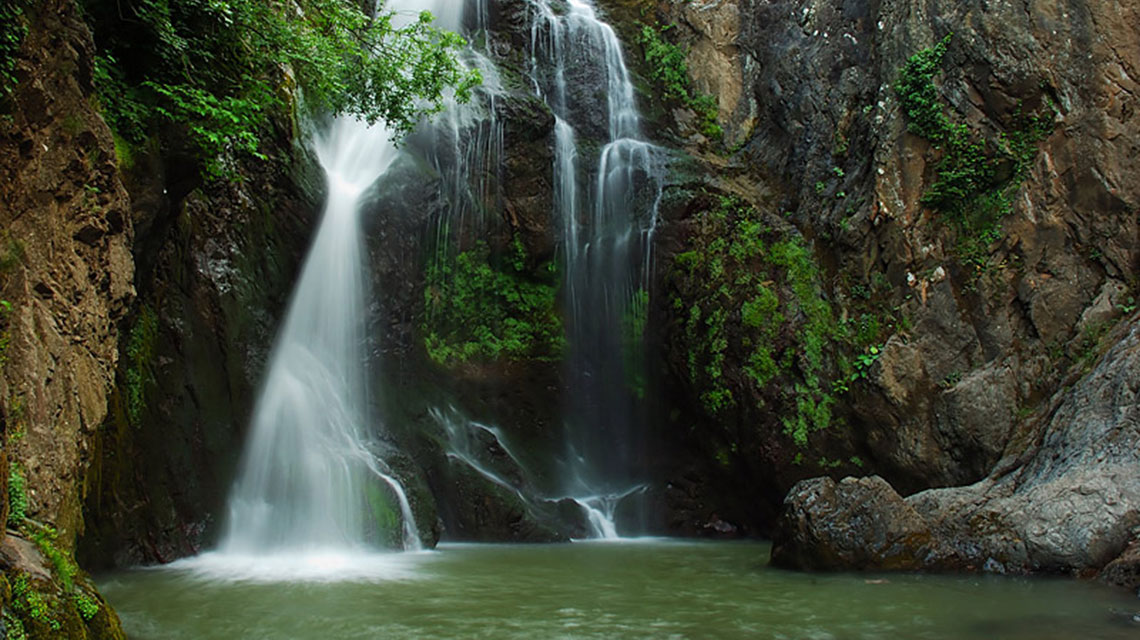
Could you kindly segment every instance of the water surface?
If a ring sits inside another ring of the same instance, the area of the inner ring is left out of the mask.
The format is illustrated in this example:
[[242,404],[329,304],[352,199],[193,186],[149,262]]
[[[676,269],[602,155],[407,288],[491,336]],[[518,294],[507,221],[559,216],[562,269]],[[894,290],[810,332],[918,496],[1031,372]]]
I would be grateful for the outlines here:
[[821,575],[780,571],[767,566],[769,545],[758,543],[710,543],[658,540],[533,546],[491,545],[445,545],[435,552],[394,555],[390,564],[371,559],[373,574],[355,570],[356,582],[221,580],[218,566],[135,570],[102,577],[101,588],[121,615],[129,637],[138,640],[218,639],[589,638],[751,638],[834,640],[879,639],[1136,639],[1140,628],[1131,616],[1140,613],[1140,601],[1128,594],[1096,584],[1070,580],[863,574]]

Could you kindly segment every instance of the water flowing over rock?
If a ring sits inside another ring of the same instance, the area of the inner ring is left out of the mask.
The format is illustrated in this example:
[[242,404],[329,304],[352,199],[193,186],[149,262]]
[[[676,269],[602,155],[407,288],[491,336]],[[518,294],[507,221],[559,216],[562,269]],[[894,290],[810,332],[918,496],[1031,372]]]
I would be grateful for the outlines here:
[[372,420],[369,411],[366,376],[359,353],[363,343],[363,325],[367,287],[357,215],[359,194],[384,173],[397,152],[387,129],[351,120],[338,120],[317,148],[330,184],[327,206],[272,356],[264,387],[254,414],[250,439],[231,501],[228,528],[220,547],[223,553],[271,553],[358,548],[377,541],[380,514],[368,501],[384,503],[383,493],[390,493],[403,526],[402,546],[415,550],[422,546],[406,492],[383,463],[371,439]]
[[[645,392],[644,323],[650,277],[652,243],[664,181],[664,152],[643,139],[632,79],[613,28],[600,20],[590,2],[572,0],[564,13],[556,13],[552,5],[538,4],[532,30],[532,72],[538,90],[556,114],[554,176],[557,213],[561,220],[568,333],[567,388],[564,402],[568,447],[564,488],[586,508],[594,537],[617,538],[613,515],[618,503],[642,482],[646,411],[640,402]],[[578,129],[603,143],[597,158],[590,157],[578,144]],[[580,189],[581,173],[597,176],[593,189]],[[585,88],[603,85],[604,107]],[[604,122],[604,134],[596,129]]]

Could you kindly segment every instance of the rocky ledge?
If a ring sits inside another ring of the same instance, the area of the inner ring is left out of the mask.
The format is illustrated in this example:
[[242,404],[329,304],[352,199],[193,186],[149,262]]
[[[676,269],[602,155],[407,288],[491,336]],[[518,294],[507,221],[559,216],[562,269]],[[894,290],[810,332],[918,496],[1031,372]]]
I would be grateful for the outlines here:
[[985,479],[969,486],[931,489],[903,498],[883,478],[809,479],[796,484],[787,496],[774,539],[772,562],[776,566],[815,570],[957,570],[1008,573],[1064,573],[1099,576],[1107,582],[1134,589],[1140,587],[1140,321],[1136,316],[1119,328],[1108,351],[1091,371],[1055,396],[1047,411],[1008,446],[1004,457]]

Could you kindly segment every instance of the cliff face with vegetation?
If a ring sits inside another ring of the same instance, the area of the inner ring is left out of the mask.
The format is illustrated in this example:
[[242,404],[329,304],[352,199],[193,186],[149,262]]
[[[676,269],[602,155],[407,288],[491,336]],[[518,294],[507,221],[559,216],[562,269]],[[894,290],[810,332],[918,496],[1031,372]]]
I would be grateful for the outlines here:
[[[1117,360],[1101,359],[1123,335],[1112,328],[1135,312],[1138,235],[1136,83],[1139,39],[1126,25],[1138,17],[1135,3],[992,5],[969,3],[850,2],[841,3],[725,2],[659,4],[647,15],[678,25],[673,35],[687,47],[695,87],[718,94],[728,160],[717,187],[747,196],[737,185],[764,185],[754,203],[760,210],[791,222],[805,237],[820,271],[819,293],[831,308],[819,395],[831,408],[829,420],[809,420],[805,447],[801,425],[786,418],[801,414],[812,361],[799,355],[787,363],[799,384],[759,385],[754,368],[766,359],[755,338],[768,325],[750,314],[768,294],[749,298],[730,290],[714,308],[726,310],[726,321],[698,321],[681,275],[682,317],[671,320],[676,331],[720,332],[721,375],[740,405],[716,416],[693,390],[692,442],[711,443],[708,417],[718,426],[717,464],[702,470],[728,487],[744,478],[777,494],[807,475],[880,474],[902,492],[969,483],[1009,472],[998,460],[1030,455],[1041,439],[1080,442],[1096,423],[1073,415],[1076,426],[1058,436],[1055,408],[1087,396],[1067,388],[1097,366],[1128,369]],[[1013,560],[1018,568],[1102,566],[1128,542],[1128,534],[1113,533],[1097,544],[1105,548],[1079,561]],[[674,271],[691,272],[689,248],[709,245],[704,214],[674,255]],[[772,324],[811,323],[812,311],[803,306],[786,313],[782,293]],[[674,342],[679,385],[694,378],[681,366],[694,345],[686,333]],[[1112,509],[1113,531],[1125,532],[1135,514],[1134,497]],[[1048,531],[1011,531],[994,522],[990,534],[1030,540]],[[771,514],[743,501],[731,513],[768,522]],[[1126,411],[1127,396],[1103,395],[1101,410]],[[1016,511],[1012,503],[988,502],[995,514]]]
[[118,349],[118,324],[134,301],[131,206],[118,174],[111,133],[92,103],[93,43],[71,2],[47,2],[26,11],[27,34],[12,60],[12,74],[19,84],[5,99],[0,128],[0,221],[4,231],[1,281],[3,335],[0,339],[0,395],[3,405],[3,449],[0,465],[6,488],[0,500],[8,534],[0,534],[0,602],[7,637],[120,638],[118,620],[70,559],[76,538],[84,529],[81,504],[89,489],[83,473],[96,456],[96,434],[107,414],[107,398],[113,388]]
[[[779,531],[790,567],[912,567],[913,548],[851,559],[872,531],[820,528],[867,494],[876,495],[874,514],[927,542],[939,566],[1036,570],[1098,569],[1125,551],[1137,520],[1133,355],[1140,225],[1137,4],[1131,2],[1001,4],[887,1],[802,2],[604,0],[597,5],[621,33],[655,142],[677,150],[663,196],[644,334],[659,490],[652,497],[667,533],[702,534],[725,522],[750,535]],[[89,567],[167,561],[209,545],[220,517],[260,375],[319,207],[322,180],[288,115],[265,122],[259,159],[233,149],[219,155],[237,180],[205,180],[174,129],[117,149],[94,94],[95,44],[70,1],[29,10],[0,133],[0,190],[4,437],[0,471],[24,516],[59,529],[53,543],[36,524],[4,542],[6,562],[36,580],[56,573],[47,593],[71,603],[56,568],[36,574],[34,554],[76,548]],[[561,409],[566,402],[552,157],[554,118],[527,81],[530,24],[524,0],[490,2],[492,29],[484,46],[502,74],[497,131],[482,131],[499,151],[465,217],[443,219],[443,203],[456,201],[448,170],[471,159],[447,157],[449,127],[412,135],[387,187],[372,193],[364,217],[379,300],[371,312],[372,359],[395,470],[408,485],[425,531],[482,540],[555,540],[584,533],[577,507],[531,499],[552,483],[548,454],[562,446]],[[1111,515],[1092,542],[1076,535],[1084,520],[1056,526],[1057,512],[1012,517],[1036,492],[1072,497],[1072,513]],[[525,492],[513,492],[455,461],[455,425],[468,434],[464,454]],[[881,476],[836,486],[806,477]],[[26,588],[5,610],[27,620]],[[1109,573],[1126,582],[1133,566],[1123,557]],[[478,424],[503,427],[514,452]],[[1058,468],[1087,482],[1051,485]],[[93,638],[99,633],[80,607],[77,614]]]

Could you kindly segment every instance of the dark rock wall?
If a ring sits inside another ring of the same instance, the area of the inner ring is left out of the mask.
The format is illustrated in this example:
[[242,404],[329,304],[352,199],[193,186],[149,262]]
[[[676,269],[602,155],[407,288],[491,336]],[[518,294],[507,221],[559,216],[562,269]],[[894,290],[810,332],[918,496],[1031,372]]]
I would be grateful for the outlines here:
[[[705,432],[734,433],[743,455],[716,462],[707,446],[701,470],[684,460],[676,475],[696,473],[717,490],[686,499],[695,522],[718,510],[764,530],[774,510],[730,505],[731,487],[745,484],[775,496],[806,475],[878,472],[903,492],[973,482],[987,475],[1013,437],[1060,386],[1071,366],[1088,368],[1106,334],[1130,306],[1137,286],[1139,184],[1135,181],[1140,124],[1136,117],[1137,45],[1135,4],[1033,2],[1027,6],[971,2],[647,2],[643,19],[680,25],[672,37],[687,48],[694,85],[719,97],[726,161],[709,158],[708,148],[692,150],[714,175],[704,188],[740,195],[761,209],[789,219],[808,240],[825,275],[821,295],[834,307],[836,320],[858,327],[873,316],[880,326],[863,341],[836,348],[836,375],[873,345],[879,352],[866,375],[835,396],[836,427],[812,435],[798,465],[787,435],[742,410],[711,417],[692,400],[681,407],[674,433],[696,432],[688,441],[699,450]],[[962,250],[963,234],[947,217],[918,201],[934,181],[943,152],[908,130],[893,83],[908,57],[953,33],[936,82],[950,118],[989,140],[1016,129],[1017,115],[1053,103],[1057,112],[1054,129],[1040,144],[997,238],[973,255]],[[662,263],[694,246],[684,218],[663,254]],[[730,347],[725,354],[726,375],[739,375],[750,353]],[[800,395],[785,387],[783,403],[768,402],[765,410],[787,416]],[[658,318],[664,326],[684,324],[665,307]]]
[[82,546],[84,560],[92,566],[163,562],[194,553],[214,541],[252,408],[274,336],[285,309],[319,209],[323,179],[309,153],[294,143],[294,132],[286,120],[263,133],[266,161],[238,160],[232,178],[197,185],[180,198],[172,195],[177,183],[194,185],[196,176],[184,180],[163,154],[147,155],[128,176],[139,228],[148,230],[136,240],[139,298],[120,343],[122,358],[111,414],[100,431],[99,456],[87,478],[93,490],[85,506],[90,527]]

